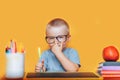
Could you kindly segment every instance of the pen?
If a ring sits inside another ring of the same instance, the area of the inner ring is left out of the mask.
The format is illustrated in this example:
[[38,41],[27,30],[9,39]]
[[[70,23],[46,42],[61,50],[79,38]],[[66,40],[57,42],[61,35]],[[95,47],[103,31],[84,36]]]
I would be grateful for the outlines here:
[[45,72],[43,70],[43,66],[40,68],[40,72]]
[[42,62],[42,67],[40,68],[40,72],[44,72],[43,68],[44,64],[44,60],[42,60],[41,64]]

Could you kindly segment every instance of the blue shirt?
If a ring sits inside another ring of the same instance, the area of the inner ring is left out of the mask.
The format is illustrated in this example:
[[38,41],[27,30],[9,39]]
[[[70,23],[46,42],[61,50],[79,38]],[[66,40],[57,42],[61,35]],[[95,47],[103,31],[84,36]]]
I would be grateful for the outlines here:
[[[49,49],[49,50],[44,51],[42,54],[39,62],[42,62],[40,61],[44,60],[44,65],[46,69],[47,72],[64,72],[65,70],[62,65],[56,57],[53,52]],[[71,48],[66,48],[63,52],[66,57],[71,61],[76,64],[80,65],[80,61],[79,56],[76,50],[75,50]]]

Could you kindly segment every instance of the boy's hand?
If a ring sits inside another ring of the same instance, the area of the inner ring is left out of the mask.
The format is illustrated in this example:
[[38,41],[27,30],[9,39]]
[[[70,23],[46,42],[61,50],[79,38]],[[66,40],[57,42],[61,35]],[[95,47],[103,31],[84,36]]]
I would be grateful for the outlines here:
[[38,63],[35,67],[35,72],[45,72],[46,70],[46,68],[44,66],[44,60],[42,60],[42,63]]
[[54,54],[57,54],[62,52],[62,43],[54,43],[54,44],[51,49]]

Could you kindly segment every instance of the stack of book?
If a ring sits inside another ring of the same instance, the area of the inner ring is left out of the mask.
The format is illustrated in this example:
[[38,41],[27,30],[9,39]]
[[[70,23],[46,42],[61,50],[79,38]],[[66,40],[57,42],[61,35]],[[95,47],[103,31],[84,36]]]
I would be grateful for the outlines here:
[[98,73],[103,77],[120,77],[120,62],[102,62],[101,64],[100,62],[98,69]]

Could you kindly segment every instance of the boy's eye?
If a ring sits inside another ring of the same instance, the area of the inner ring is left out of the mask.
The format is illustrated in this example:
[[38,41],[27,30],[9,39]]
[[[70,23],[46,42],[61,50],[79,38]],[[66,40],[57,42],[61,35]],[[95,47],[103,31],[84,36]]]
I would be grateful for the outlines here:
[[57,36],[58,41],[63,42],[67,39],[66,38],[65,36],[59,36],[58,38]]
[[54,37],[46,37],[49,39],[54,39]]
[[64,36],[58,36],[58,38],[64,38]]

